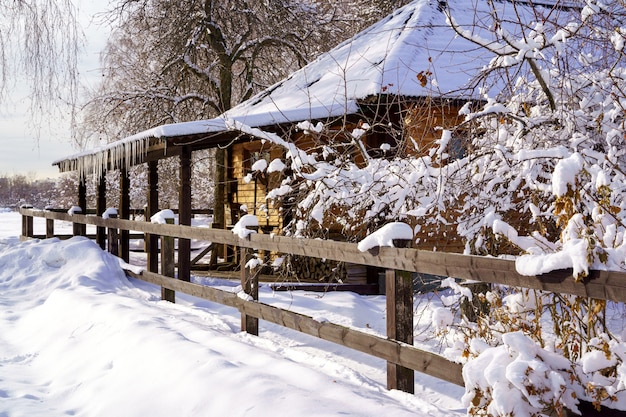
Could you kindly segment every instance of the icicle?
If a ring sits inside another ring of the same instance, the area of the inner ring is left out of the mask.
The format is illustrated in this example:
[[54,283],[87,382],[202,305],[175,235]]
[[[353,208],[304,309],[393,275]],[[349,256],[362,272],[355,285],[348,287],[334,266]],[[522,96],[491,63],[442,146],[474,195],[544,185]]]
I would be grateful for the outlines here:
[[94,149],[88,153],[84,153],[53,163],[59,166],[59,169],[63,172],[77,171],[81,176],[86,177],[92,174],[95,178],[99,178],[105,173],[110,170],[116,170],[124,168],[128,169],[143,159],[146,153],[153,136],[148,135],[141,137],[130,137],[103,147]]

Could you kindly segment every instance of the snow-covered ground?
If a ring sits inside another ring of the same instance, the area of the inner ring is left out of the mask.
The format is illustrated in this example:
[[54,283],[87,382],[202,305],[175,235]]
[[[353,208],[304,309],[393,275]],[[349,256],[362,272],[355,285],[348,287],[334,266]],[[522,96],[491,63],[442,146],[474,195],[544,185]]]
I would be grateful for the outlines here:
[[[143,282],[126,278],[115,258],[103,252],[92,242],[84,238],[19,242],[21,218],[15,213],[0,212],[0,417],[29,416],[208,416],[421,416],[444,417],[466,415],[461,402],[462,388],[416,373],[416,395],[386,390],[385,361],[264,322],[260,323],[260,338],[240,332],[240,316],[235,309],[178,294],[176,305],[161,301],[159,288]],[[384,296],[360,296],[350,293],[272,292],[267,285],[260,289],[261,301],[373,332],[384,333]],[[236,291],[236,283],[210,278],[196,278],[207,284]],[[35,218],[35,233],[41,233],[44,225]]]

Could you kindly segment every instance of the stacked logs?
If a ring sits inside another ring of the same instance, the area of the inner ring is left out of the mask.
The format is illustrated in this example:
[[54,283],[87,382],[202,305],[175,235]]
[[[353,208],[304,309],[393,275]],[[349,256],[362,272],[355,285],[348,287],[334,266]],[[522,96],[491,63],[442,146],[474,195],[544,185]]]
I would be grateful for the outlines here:
[[347,275],[345,264],[342,262],[333,261],[295,255],[288,255],[283,262],[279,271],[280,275],[288,279],[292,279],[296,281],[333,283],[338,282],[345,282]]

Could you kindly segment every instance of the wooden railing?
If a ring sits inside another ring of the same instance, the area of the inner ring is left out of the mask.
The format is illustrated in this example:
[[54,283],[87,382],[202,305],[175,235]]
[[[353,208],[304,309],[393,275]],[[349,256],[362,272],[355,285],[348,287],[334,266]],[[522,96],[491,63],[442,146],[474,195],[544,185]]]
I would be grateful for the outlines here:
[[[253,301],[245,300],[230,292],[175,279],[171,265],[161,265],[161,275],[155,271],[144,271],[138,274],[128,271],[129,275],[161,286],[165,298],[169,291],[177,291],[240,309],[242,316],[242,329],[258,335],[258,318],[357,350],[387,361],[388,388],[414,392],[414,370],[425,373],[458,385],[463,385],[461,365],[450,361],[439,355],[413,347],[413,304],[411,272],[437,275],[589,297],[626,303],[626,273],[592,270],[582,282],[575,282],[571,270],[561,270],[538,276],[523,276],[516,272],[514,261],[496,258],[385,247],[369,252],[360,252],[354,243],[306,239],[253,233],[245,240],[229,231],[168,224],[156,224],[118,219],[104,219],[100,217],[21,209],[24,238],[33,237],[33,217],[43,217],[49,222],[57,220],[118,230],[134,231],[159,236],[163,239],[173,238],[194,239],[236,246],[241,250],[241,284]],[[319,322],[308,316],[274,307],[258,301],[258,284],[256,276],[243,266],[253,250],[260,250],[320,258],[378,267],[386,269],[387,309],[387,337],[374,335],[328,322]],[[174,258],[165,255],[162,259]]]

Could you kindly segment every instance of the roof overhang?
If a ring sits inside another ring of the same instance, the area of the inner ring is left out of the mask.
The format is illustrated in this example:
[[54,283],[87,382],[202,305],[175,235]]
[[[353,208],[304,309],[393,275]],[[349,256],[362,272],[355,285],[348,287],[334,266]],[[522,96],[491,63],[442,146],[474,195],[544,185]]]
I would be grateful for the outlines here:
[[126,168],[151,161],[167,158],[179,155],[183,146],[189,146],[193,150],[209,149],[230,144],[237,140],[242,134],[236,127],[237,124],[274,131],[280,130],[284,126],[307,120],[328,120],[358,112],[357,102],[350,101],[344,106],[327,106],[312,108],[292,109],[288,111],[279,111],[241,115],[229,117],[225,115],[213,119],[162,125],[105,145],[97,147],[54,161],[52,165],[58,166],[60,172],[78,171],[82,176],[92,175],[99,176],[108,171]]

